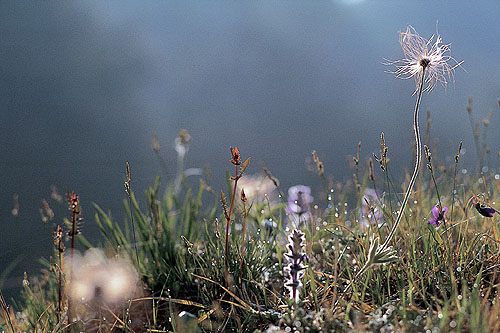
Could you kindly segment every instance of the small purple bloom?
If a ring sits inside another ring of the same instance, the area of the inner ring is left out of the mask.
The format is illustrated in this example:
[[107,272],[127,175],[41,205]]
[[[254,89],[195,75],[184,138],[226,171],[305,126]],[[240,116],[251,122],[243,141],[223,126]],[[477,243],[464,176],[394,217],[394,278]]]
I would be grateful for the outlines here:
[[495,209],[484,205],[474,199],[473,198],[472,202],[475,206],[475,207],[480,214],[486,217],[493,217],[496,212],[497,212]]
[[310,217],[310,205],[314,199],[311,195],[311,188],[307,186],[301,185],[297,185],[292,187],[288,191],[288,205],[286,208],[287,213],[291,216],[291,219],[297,227],[306,222]]
[[[359,220],[360,224],[366,227],[371,224],[375,224],[377,223],[382,224],[384,219],[383,213],[375,204],[376,202],[380,202],[380,197],[378,193],[374,189],[370,188],[366,188],[363,195],[361,204],[361,208],[359,212]],[[373,206],[373,212],[371,209]]]
[[439,205],[437,205],[432,208],[432,213],[434,217],[428,220],[429,223],[437,227],[443,222],[445,222],[445,214],[447,213],[448,209],[445,205],[443,208],[444,209],[440,209]]
[[297,186],[290,187],[288,191],[288,201],[289,205],[287,207],[287,212],[294,214],[301,215],[309,211],[309,204],[313,201],[313,197],[311,195],[311,188],[307,186],[301,185],[295,185]]

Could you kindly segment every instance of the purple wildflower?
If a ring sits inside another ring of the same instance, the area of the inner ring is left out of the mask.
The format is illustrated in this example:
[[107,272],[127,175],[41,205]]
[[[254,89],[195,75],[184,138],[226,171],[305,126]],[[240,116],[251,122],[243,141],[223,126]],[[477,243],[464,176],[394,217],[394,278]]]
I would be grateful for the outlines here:
[[361,208],[359,214],[359,220],[360,224],[366,227],[370,225],[370,224],[383,223],[384,218],[383,217],[383,213],[375,204],[371,204],[381,200],[379,199],[379,194],[374,189],[370,188],[366,188],[363,195],[361,204]]
[[442,223],[440,222],[445,222],[445,214],[447,213],[448,209],[445,205],[441,210],[438,204],[432,208],[432,213],[434,217],[428,220],[429,223],[437,227]]
[[311,188],[307,186],[301,185],[295,185],[297,186],[290,187],[288,191],[288,205],[286,208],[287,214],[293,215],[297,217],[298,224],[300,224],[307,220],[310,208],[310,204],[313,200],[313,198],[310,193],[311,193]]
[[484,205],[479,202],[476,201],[474,197],[472,200],[472,202],[475,206],[475,207],[480,214],[486,217],[493,217],[496,212],[499,212],[494,209],[494,208]]

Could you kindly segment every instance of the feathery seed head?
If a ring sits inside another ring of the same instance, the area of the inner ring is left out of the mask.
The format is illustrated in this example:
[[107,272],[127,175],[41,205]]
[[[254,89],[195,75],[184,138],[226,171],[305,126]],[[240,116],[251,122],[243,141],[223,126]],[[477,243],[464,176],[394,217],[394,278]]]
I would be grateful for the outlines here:
[[[430,92],[439,82],[445,89],[449,81],[454,82],[454,70],[461,65],[464,61],[458,62],[451,56],[447,54],[450,52],[450,44],[443,44],[441,36],[437,35],[431,36],[428,40],[420,36],[412,26],[408,25],[405,32],[399,32],[399,41],[403,51],[405,58],[400,60],[386,62],[385,64],[395,66],[396,70],[388,72],[395,74],[396,77],[405,79],[414,78],[416,83],[416,87],[415,94],[418,89],[422,76],[425,72],[424,82],[425,86],[424,91]],[[454,61],[454,65],[449,63]]]

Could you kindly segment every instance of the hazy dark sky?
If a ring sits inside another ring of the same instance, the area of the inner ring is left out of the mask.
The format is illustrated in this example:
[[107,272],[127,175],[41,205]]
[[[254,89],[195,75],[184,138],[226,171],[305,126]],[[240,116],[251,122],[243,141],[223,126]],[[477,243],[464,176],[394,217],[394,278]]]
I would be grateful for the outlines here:
[[[41,223],[38,213],[43,198],[49,199],[51,183],[61,190],[73,189],[81,195],[85,220],[84,233],[96,235],[91,201],[113,210],[116,217],[122,217],[124,163],[128,160],[132,166],[135,190],[140,194],[160,170],[151,148],[151,134],[157,133],[167,160],[175,173],[173,141],[180,129],[186,128],[194,139],[186,162],[189,167],[201,167],[210,162],[216,184],[221,184],[228,165],[229,146],[237,145],[244,156],[253,156],[251,172],[258,172],[262,162],[287,185],[315,182],[303,165],[313,148],[325,162],[326,171],[340,179],[349,175],[347,156],[355,153],[358,141],[362,141],[362,159],[378,151],[380,131],[385,131],[391,158],[396,168],[411,164],[411,129],[414,81],[396,79],[384,72],[383,58],[396,59],[403,57],[397,33],[411,23],[426,39],[436,32],[436,22],[445,43],[452,42],[452,55],[458,60],[464,60],[464,70],[457,70],[455,86],[450,85],[446,92],[440,87],[423,97],[422,110],[430,109],[432,116],[432,136],[437,141],[441,158],[455,155],[459,140],[464,140],[464,164],[474,165],[472,134],[465,107],[472,95],[476,120],[482,120],[492,108],[494,113],[488,136],[495,157],[498,150],[500,117],[496,99],[500,96],[500,52],[498,15],[500,3],[496,1],[411,2],[367,1],[167,1],[150,2],[106,1],[64,2],[0,1],[0,168],[3,178],[0,194],[0,219],[4,226],[0,238],[0,272],[18,255],[24,260],[13,273],[7,289],[20,284],[22,271],[37,272],[36,259],[51,254],[51,226]],[[20,196],[20,217],[16,220],[11,214],[14,192]],[[65,206],[56,209],[56,223],[66,216]]]

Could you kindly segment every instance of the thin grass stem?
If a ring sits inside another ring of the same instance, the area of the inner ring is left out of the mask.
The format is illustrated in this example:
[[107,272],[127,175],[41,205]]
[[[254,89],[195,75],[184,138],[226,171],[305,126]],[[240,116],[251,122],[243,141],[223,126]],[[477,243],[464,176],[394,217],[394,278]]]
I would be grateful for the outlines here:
[[238,164],[235,164],[235,170],[234,185],[229,209],[228,213],[226,217],[227,222],[226,227],[225,251],[226,270],[227,268],[228,270],[228,246],[229,228],[231,220],[231,215],[233,207],[236,194],[237,184],[239,177],[238,168]]
[[460,155],[460,153],[462,145],[462,141],[461,139],[459,146],[458,152],[455,156],[454,176],[453,181],[452,201],[451,210],[451,216],[450,218],[452,222],[453,220],[454,206],[455,198],[456,186],[457,168]]
[[136,208],[133,208],[131,195],[131,187],[130,185],[131,181],[131,177],[130,166],[128,162],[126,162],[126,175],[127,179],[124,184],[125,188],[128,198],[130,213],[130,215],[132,230],[135,251],[137,263],[139,265],[138,251],[137,246],[138,244],[136,238],[135,225],[134,221],[133,210]]
[[243,259],[245,240],[246,218],[247,213],[246,208],[246,201],[247,201],[244,190],[242,188],[241,194],[241,198],[243,205],[243,219],[242,238],[241,256],[240,261],[240,280],[242,277],[242,271]]

